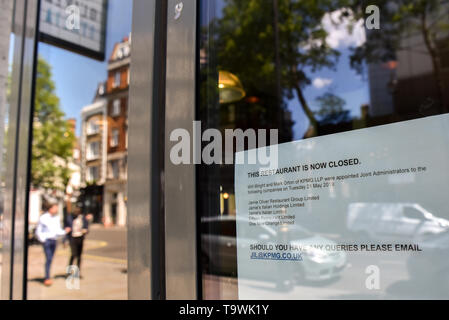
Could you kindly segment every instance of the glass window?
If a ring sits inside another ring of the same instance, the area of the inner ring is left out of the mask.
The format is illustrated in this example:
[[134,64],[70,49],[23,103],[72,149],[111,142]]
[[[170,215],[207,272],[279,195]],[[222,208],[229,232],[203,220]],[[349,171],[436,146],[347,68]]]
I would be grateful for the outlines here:
[[112,110],[112,117],[119,116],[121,112],[121,104],[120,99],[116,99],[113,101]]
[[[41,1],[40,31],[43,35],[38,45],[38,55],[35,95],[35,122],[33,128],[33,137],[30,202],[28,215],[30,230],[27,264],[27,299],[58,299],[127,299],[127,204],[126,200],[127,188],[126,174],[122,180],[109,180],[110,175],[118,177],[118,163],[128,155],[122,150],[110,149],[109,145],[118,145],[120,131],[126,125],[127,105],[120,106],[120,99],[128,96],[128,88],[121,89],[119,98],[115,89],[121,86],[121,73],[129,71],[132,56],[130,45],[133,0],[94,0],[89,1]],[[48,240],[56,240],[53,259],[44,253],[52,251],[38,226],[45,224],[46,217],[53,214],[59,217],[60,227],[58,235],[51,236]],[[82,5],[79,28],[74,24],[72,30],[66,26],[66,3],[78,4]],[[73,221],[81,215],[84,222],[88,220],[89,230],[88,234],[76,233]],[[75,46],[66,46],[67,42],[77,41]],[[122,114],[124,119],[110,118]],[[43,34],[51,36],[52,43]],[[1,1],[2,5],[13,1]],[[115,48],[127,48],[118,52]],[[46,261],[51,268],[45,269]],[[126,173],[127,168],[123,165],[122,170]],[[113,200],[112,194],[117,195]],[[82,255],[80,249],[82,243]]]
[[114,75],[114,79],[113,86],[115,88],[119,87],[121,83],[121,73],[120,71],[116,71]]
[[112,179],[119,179],[120,169],[119,165],[119,161],[117,160],[115,160],[110,162],[111,168],[111,174]]
[[100,126],[97,120],[92,120],[88,122],[87,129],[87,134],[90,135],[98,134],[100,131]]
[[99,179],[99,172],[98,167],[94,166],[95,167],[89,167],[87,173],[87,181],[92,182],[98,181]]
[[110,146],[113,147],[117,147],[119,144],[119,130],[117,129],[113,129],[111,135],[111,139]]
[[412,207],[407,206],[405,207],[404,208],[404,216],[407,218],[419,220],[425,220],[425,217],[423,213],[416,209]]
[[100,142],[96,141],[95,142],[91,142],[88,144],[87,151],[87,160],[95,160],[99,158],[100,154]]
[[13,60],[14,36],[12,32],[13,18],[13,1],[4,1],[0,3],[0,286],[2,286],[2,264],[3,260],[2,256],[3,248],[3,231],[5,227],[4,212],[4,199],[6,187],[5,175],[6,171],[6,153],[8,141],[8,121],[10,108],[11,90],[11,79]]
[[[368,7],[364,1],[309,1],[287,0],[260,1],[240,0],[202,0],[200,4],[200,28],[197,120],[201,121],[202,130],[214,129],[225,154],[226,131],[240,129],[244,132],[255,132],[258,146],[269,144],[278,146],[278,166],[264,168],[259,164],[226,164],[224,155],[218,152],[219,161],[199,166],[197,178],[198,207],[201,223],[201,254],[203,299],[376,299],[380,298],[407,299],[448,298],[449,288],[445,277],[447,262],[438,252],[449,249],[447,238],[449,219],[445,191],[449,186],[447,180],[449,154],[446,147],[449,140],[447,132],[449,106],[447,57],[449,33],[446,1],[377,1]],[[237,151],[254,149],[247,136]],[[234,160],[238,143],[236,138],[230,143],[232,154],[228,157]],[[203,152],[210,151],[210,146],[203,136]],[[432,284],[424,289],[419,284],[424,279]],[[274,245],[286,245],[286,252],[278,251]],[[381,273],[381,286],[375,281],[377,270]],[[275,142],[271,144],[271,131],[277,129]],[[301,248],[301,257],[296,256],[295,248]],[[372,272],[373,284],[366,282]],[[392,253],[382,250],[392,245]],[[256,135],[265,129],[265,137]],[[288,174],[275,169],[291,170]]]

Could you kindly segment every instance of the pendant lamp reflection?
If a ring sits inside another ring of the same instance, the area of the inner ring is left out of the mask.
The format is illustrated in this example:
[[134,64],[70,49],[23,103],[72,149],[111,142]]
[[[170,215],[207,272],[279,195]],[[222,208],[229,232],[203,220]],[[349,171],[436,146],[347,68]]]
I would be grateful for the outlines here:
[[242,99],[246,96],[246,92],[244,90],[239,78],[235,75],[227,71],[219,71],[219,100],[220,104],[232,103],[238,101]]

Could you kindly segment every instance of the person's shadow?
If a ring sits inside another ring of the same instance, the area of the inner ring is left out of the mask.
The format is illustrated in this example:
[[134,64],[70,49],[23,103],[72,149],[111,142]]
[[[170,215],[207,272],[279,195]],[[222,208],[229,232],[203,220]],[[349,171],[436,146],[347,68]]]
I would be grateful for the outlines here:
[[31,278],[33,279],[28,279],[28,282],[35,282],[43,284],[43,283],[45,279],[43,278]]
[[[28,279],[28,282],[34,282],[39,283],[43,285],[45,280],[45,278],[39,277],[36,278]],[[51,278],[55,279],[66,279],[67,277],[67,275],[65,274],[58,274]]]

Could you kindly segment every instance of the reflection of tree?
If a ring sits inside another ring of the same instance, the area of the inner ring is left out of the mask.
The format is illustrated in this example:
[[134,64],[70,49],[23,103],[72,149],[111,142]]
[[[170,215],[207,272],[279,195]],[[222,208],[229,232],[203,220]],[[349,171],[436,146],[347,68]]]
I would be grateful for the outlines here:
[[43,59],[39,57],[37,68],[35,96],[34,122],[33,131],[32,166],[31,179],[32,187],[56,190],[64,190],[69,181],[71,173],[68,167],[68,162],[72,156],[75,140],[74,134],[70,128],[69,124],[64,118],[64,114],[60,108],[59,103],[59,99],[55,93],[55,86],[52,79],[51,68],[47,62]]
[[350,114],[349,110],[343,110],[346,103],[345,100],[334,94],[330,92],[328,92],[323,95],[315,99],[319,106],[319,111],[315,112],[319,119],[319,123],[324,125],[329,124],[335,124],[350,121]]
[[449,108],[444,98],[446,86],[442,69],[442,59],[444,54],[448,54],[449,23],[447,18],[449,13],[449,1],[431,0],[320,0],[316,1],[282,0],[261,1],[257,0],[225,0],[225,5],[221,16],[212,22],[214,32],[209,38],[216,48],[219,69],[230,71],[238,76],[249,95],[259,96],[263,93],[272,97],[282,97],[281,102],[296,96],[311,125],[311,135],[316,134],[317,119],[304,95],[304,88],[310,84],[310,79],[306,72],[313,72],[323,68],[334,68],[340,53],[326,42],[329,35],[322,23],[325,15],[337,11],[341,12],[340,18],[332,22],[346,24],[350,33],[360,20],[366,18],[365,8],[369,5],[376,5],[380,8],[381,30],[369,30],[367,41],[358,47],[354,48],[351,57],[351,66],[361,72],[364,63],[388,62],[397,60],[397,53],[402,50],[418,51],[419,48],[407,47],[407,37],[418,34],[423,38],[421,51],[430,57],[438,96],[445,111]]
[[[277,24],[273,24],[273,1],[250,0],[246,1],[236,0],[227,0],[222,17],[215,21],[216,34],[213,38],[216,42],[219,68],[236,74],[241,80],[246,91],[260,96],[269,94],[275,98],[279,89],[276,80],[276,67],[281,75],[281,80],[282,95],[290,99],[296,94],[302,108],[308,119],[315,135],[318,124],[314,114],[304,96],[303,89],[312,82],[306,74],[306,68],[312,71],[316,71],[324,67],[334,68],[339,52],[331,48],[326,41],[328,34],[320,22],[325,14],[338,8],[335,0],[311,1],[277,0],[277,15],[279,19]],[[279,42],[279,52],[273,49],[274,44]],[[280,63],[276,64],[276,56],[278,52]],[[280,30],[277,39],[274,30]]]
[[448,19],[449,11],[449,2],[445,0],[387,0],[367,1],[353,0],[352,9],[357,13],[356,17],[363,17],[365,5],[374,4],[380,8],[381,16],[381,29],[369,33],[368,40],[361,46],[355,49],[351,61],[352,66],[356,68],[360,71],[365,61],[369,63],[385,62],[397,59],[396,52],[403,50],[419,52],[419,48],[413,46],[407,46],[404,40],[412,35],[421,35],[424,43],[425,52],[420,52],[430,56],[432,64],[433,72],[439,98],[442,103],[443,111],[448,111],[448,107],[443,98],[446,87],[442,73],[442,54],[449,51],[449,45],[446,43],[449,38],[449,23]]

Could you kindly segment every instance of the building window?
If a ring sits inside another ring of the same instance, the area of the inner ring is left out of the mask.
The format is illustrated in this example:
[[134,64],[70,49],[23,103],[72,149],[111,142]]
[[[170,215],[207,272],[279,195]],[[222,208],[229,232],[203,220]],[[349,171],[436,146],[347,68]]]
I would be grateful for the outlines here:
[[94,160],[99,158],[100,154],[100,142],[96,141],[88,144],[87,149],[87,160]]
[[114,75],[114,78],[113,87],[116,88],[120,86],[120,80],[121,76],[120,72],[116,72]]
[[100,96],[103,96],[105,92],[105,89],[104,84],[102,84],[99,86],[98,93]]
[[86,180],[89,182],[94,182],[99,180],[99,168],[96,166],[92,166],[94,167],[88,167]]
[[119,130],[117,129],[112,129],[111,136],[110,146],[113,147],[117,147],[119,143]]
[[87,124],[87,134],[89,135],[98,134],[100,131],[100,126],[97,120],[89,120]]
[[130,55],[130,47],[131,46],[127,45],[125,47],[124,45],[123,51],[125,57],[126,55],[126,57]]
[[120,99],[116,99],[113,101],[112,110],[112,116],[119,116],[120,114],[121,108],[119,107],[121,107],[120,103]]
[[119,179],[119,162],[118,160],[114,160],[110,162],[111,168],[111,178],[114,179]]

